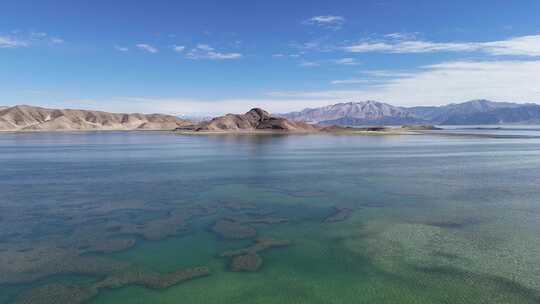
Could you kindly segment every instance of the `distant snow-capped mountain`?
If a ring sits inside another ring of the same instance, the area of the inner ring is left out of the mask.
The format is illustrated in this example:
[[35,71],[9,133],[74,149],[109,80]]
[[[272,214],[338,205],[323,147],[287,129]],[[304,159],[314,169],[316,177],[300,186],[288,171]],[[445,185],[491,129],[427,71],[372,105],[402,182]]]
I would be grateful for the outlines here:
[[466,102],[441,106],[397,107],[382,102],[372,101],[340,103],[333,105],[317,108],[310,108],[297,112],[288,113],[280,115],[291,120],[303,121],[325,125],[391,125],[414,124],[436,124],[440,125],[465,124],[531,123],[540,123],[540,105],[534,104],[522,104],[506,102],[495,102],[487,100],[473,100]]
[[452,122],[461,120],[460,117],[468,117],[473,120],[475,115],[490,112],[499,109],[505,109],[518,108],[526,105],[523,104],[512,103],[506,102],[495,102],[487,100],[474,100],[462,103],[455,103],[443,106],[411,107],[405,109],[415,116],[437,124],[452,124]]
[[323,124],[350,124],[354,125],[367,124],[399,124],[419,122],[419,120],[406,110],[385,103],[374,101],[365,101],[363,102],[356,102],[340,103],[318,108],[308,108],[298,112],[283,114],[281,116],[292,120]]

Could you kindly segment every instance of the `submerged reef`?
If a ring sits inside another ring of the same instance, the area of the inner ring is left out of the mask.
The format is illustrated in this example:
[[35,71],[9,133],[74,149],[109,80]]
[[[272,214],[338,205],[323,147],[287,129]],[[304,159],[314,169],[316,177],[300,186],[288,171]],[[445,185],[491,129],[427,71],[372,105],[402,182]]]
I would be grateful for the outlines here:
[[74,304],[83,303],[92,298],[98,294],[98,290],[90,286],[67,285],[57,284],[51,284],[33,289],[23,295],[17,300],[16,304],[49,304],[70,303]]
[[353,209],[347,208],[334,207],[334,213],[327,217],[324,221],[326,223],[331,223],[343,221],[347,219],[351,216],[354,211]]
[[[202,224],[213,223],[210,230],[221,238],[230,240],[251,239],[257,236],[256,227],[285,223],[288,219],[272,215],[273,211],[269,208],[253,203],[236,202],[232,203],[182,204],[163,202],[135,202],[102,203],[96,202],[63,203],[54,208],[32,208],[25,206],[4,206],[7,213],[2,215],[0,237],[0,285],[20,285],[25,292],[17,296],[17,303],[82,303],[95,296],[103,289],[112,289],[130,285],[137,285],[152,289],[162,289],[198,277],[210,275],[208,267],[186,269],[164,274],[147,270],[134,263],[109,257],[109,253],[127,250],[144,241],[157,241],[193,232]],[[257,253],[270,247],[285,246],[289,244],[267,239],[259,239],[255,244],[231,256],[231,269],[235,271],[256,271],[262,264],[262,259]],[[96,281],[92,283],[58,283],[54,277],[63,275],[81,276]]]
[[[80,303],[94,296],[101,288],[113,288],[134,284],[156,289],[164,288],[189,279],[210,274],[207,268],[182,270],[168,274],[161,274],[143,270],[130,262],[109,258],[105,254],[131,249],[140,240],[156,241],[190,232],[190,221],[214,214],[218,210],[213,206],[186,205],[174,206],[162,203],[129,202],[116,204],[106,203],[101,204],[95,203],[63,204],[58,208],[30,208],[25,206],[5,207],[12,211],[2,218],[0,236],[3,240],[0,244],[0,285],[25,285],[31,283],[36,285],[18,298],[20,303]],[[79,275],[95,279],[106,278],[95,284],[49,284],[43,285],[36,281],[58,275]]]
[[239,272],[243,271],[250,272],[256,271],[262,266],[263,260],[258,254],[259,252],[267,250],[272,248],[285,247],[290,245],[293,243],[291,241],[283,240],[278,240],[267,238],[259,238],[254,245],[242,249],[224,252],[219,256],[224,257],[231,257],[230,270],[235,272]]
[[263,260],[258,254],[254,253],[249,253],[233,257],[230,266],[231,271],[238,272],[246,271],[247,272],[252,272],[256,271],[261,267]]
[[32,248],[23,248],[11,247],[0,251],[0,284],[31,282],[49,276],[59,274],[70,274],[103,275],[129,267],[128,263],[102,257],[90,256],[80,256],[78,252],[72,250],[49,246],[47,245],[37,244]]
[[74,285],[52,284],[47,285],[33,289],[19,297],[17,304],[37,304],[78,303],[83,303],[97,295],[100,289],[112,289],[119,288],[130,285],[139,285],[153,289],[164,289],[177,284],[200,277],[206,276],[210,274],[210,270],[206,267],[198,267],[178,270],[172,273],[162,274],[141,269],[134,268],[114,274],[97,283],[88,285]]
[[244,239],[251,238],[256,236],[257,232],[253,227],[246,225],[240,223],[229,219],[220,219],[211,228],[214,233],[224,238],[229,239]]
[[95,288],[99,289],[104,288],[118,288],[127,285],[139,285],[153,289],[163,289],[191,279],[209,275],[210,271],[208,267],[198,267],[194,268],[183,269],[170,273],[162,274],[141,269],[127,269],[127,270],[110,276],[104,280],[96,284]]

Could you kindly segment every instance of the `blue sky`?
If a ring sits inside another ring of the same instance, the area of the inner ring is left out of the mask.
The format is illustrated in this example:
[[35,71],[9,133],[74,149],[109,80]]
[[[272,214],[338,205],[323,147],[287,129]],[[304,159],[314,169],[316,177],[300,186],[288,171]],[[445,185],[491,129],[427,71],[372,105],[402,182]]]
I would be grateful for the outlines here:
[[0,105],[28,104],[52,107],[69,107],[129,112],[163,112],[175,114],[218,114],[226,112],[241,112],[258,105],[275,113],[347,101],[374,99],[398,105],[432,105],[482,98],[504,101],[540,102],[540,1],[477,0],[435,1],[376,0],[370,1],[100,1],[52,1],[2,0],[0,7]]

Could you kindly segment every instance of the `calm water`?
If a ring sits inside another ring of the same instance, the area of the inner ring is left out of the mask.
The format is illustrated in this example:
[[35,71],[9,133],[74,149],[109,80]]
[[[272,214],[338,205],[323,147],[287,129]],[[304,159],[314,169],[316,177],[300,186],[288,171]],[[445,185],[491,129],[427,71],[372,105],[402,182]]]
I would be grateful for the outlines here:
[[[67,298],[73,303],[476,303],[540,303],[540,138],[482,138],[470,136],[343,136],[321,135],[289,136],[181,136],[165,133],[66,133],[58,134],[0,134],[0,303],[55,303]],[[259,237],[291,241],[290,245],[258,251],[259,264],[250,271],[234,272],[234,257],[221,256],[223,252],[251,247]],[[202,266],[209,268],[210,275],[171,284],[169,273]],[[225,231],[215,228],[221,221],[233,227]],[[540,129],[515,131],[536,136]]]

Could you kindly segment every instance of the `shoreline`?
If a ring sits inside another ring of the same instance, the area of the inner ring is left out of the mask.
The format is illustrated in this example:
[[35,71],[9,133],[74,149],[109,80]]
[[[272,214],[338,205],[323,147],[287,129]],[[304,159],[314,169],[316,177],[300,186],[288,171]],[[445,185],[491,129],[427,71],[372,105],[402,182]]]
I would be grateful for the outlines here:
[[169,130],[165,129],[153,130],[122,130],[104,129],[102,130],[0,130],[0,134],[58,134],[75,133],[79,134],[90,133],[111,133],[115,132],[122,133],[148,132],[153,133],[170,133],[180,135],[309,135],[318,134],[359,135],[417,135],[422,134],[422,132],[416,131],[395,129],[390,129],[382,131],[352,130],[326,131],[293,131],[271,130],[254,130],[244,131],[240,130],[230,131],[209,131]]
[[374,136],[395,135],[419,135],[423,133],[417,133],[417,132],[393,130],[383,131],[367,131],[363,130],[353,131],[337,131],[333,132],[327,131],[315,131],[311,132],[307,131],[273,131],[269,130],[267,131],[261,130],[259,131],[235,131],[231,132],[227,131],[173,131],[173,133],[180,135],[370,135]]
[[268,130],[242,131],[187,131],[165,130],[26,130],[6,131],[0,130],[0,138],[2,135],[25,134],[53,134],[57,135],[64,134],[75,134],[80,135],[84,134],[107,133],[142,133],[165,134],[191,136],[274,136],[321,135],[348,136],[428,136],[466,138],[510,139],[540,139],[540,136],[530,135],[514,135],[463,133],[458,133],[422,130],[411,130],[392,129],[383,131],[350,130],[334,131],[290,131]]

